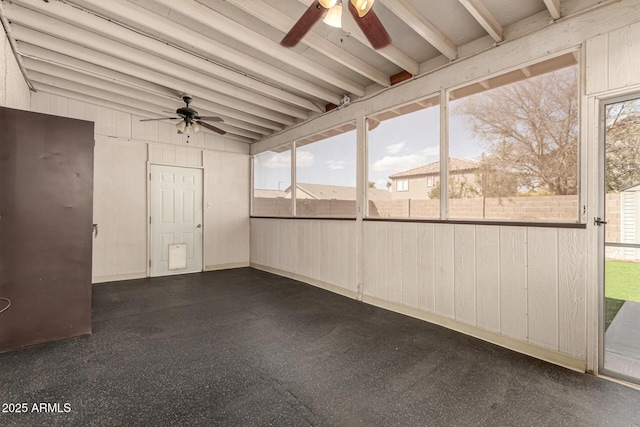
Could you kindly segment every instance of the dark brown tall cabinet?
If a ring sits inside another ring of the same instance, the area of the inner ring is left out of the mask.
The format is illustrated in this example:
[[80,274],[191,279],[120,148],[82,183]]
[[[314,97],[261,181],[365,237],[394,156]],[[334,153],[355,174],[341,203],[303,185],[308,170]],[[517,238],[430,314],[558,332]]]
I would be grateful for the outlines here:
[[[91,333],[91,281],[94,123],[0,107],[0,297],[10,300],[10,307],[0,314],[0,351],[55,340]],[[8,304],[1,300],[0,310]]]

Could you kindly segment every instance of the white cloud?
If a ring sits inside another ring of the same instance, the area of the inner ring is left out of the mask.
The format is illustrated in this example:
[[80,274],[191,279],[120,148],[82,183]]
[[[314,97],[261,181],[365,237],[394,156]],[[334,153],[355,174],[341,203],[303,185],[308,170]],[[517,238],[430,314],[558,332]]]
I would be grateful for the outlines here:
[[[285,152],[276,154],[270,158],[264,163],[264,167],[272,169],[285,168],[289,168],[291,164],[291,152]],[[310,167],[314,164],[314,157],[313,153],[306,151],[301,150],[296,152],[297,167],[301,168],[305,168]]]
[[330,161],[326,161],[327,168],[333,170],[341,170],[345,168],[346,163],[345,161],[341,161],[329,160]]
[[423,150],[422,149],[422,154],[427,157],[438,156],[439,154],[439,148],[438,146],[434,146],[432,147],[428,147]]
[[296,157],[297,167],[300,168],[306,168],[311,167],[314,163],[314,157],[313,153],[306,151],[300,150],[296,152]]
[[400,152],[404,147],[405,146],[405,142],[404,141],[399,143],[390,145],[386,147],[386,149],[387,153],[392,154],[396,154]]
[[[390,156],[388,155],[381,159],[373,163],[371,170],[377,172],[387,172],[396,173],[404,171],[424,165],[428,163],[427,158],[432,157],[437,157],[439,154],[439,146],[434,146],[432,147],[427,147],[418,153],[413,154]],[[388,154],[397,154],[404,150],[405,146],[405,142],[401,142],[399,143],[390,145],[385,148]],[[380,188],[387,188],[386,187],[377,187]]]
[[279,153],[270,158],[264,163],[264,167],[272,169],[283,168],[289,168],[291,163],[291,157],[289,151],[284,153]]
[[413,155],[399,156],[386,156],[382,159],[375,162],[372,167],[372,170],[378,172],[392,172],[396,173],[417,167],[425,164],[426,156],[421,154],[411,154]]

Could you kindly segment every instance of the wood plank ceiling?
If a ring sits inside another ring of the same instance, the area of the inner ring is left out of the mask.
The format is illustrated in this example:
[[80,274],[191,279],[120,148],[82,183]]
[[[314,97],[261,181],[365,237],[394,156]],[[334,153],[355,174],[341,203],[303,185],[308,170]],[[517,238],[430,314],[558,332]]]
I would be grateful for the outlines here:
[[35,89],[115,108],[149,118],[162,117],[182,106],[181,96],[188,93],[194,97],[193,106],[202,115],[217,115],[225,120],[215,125],[228,132],[227,136],[245,142],[253,142],[320,114],[340,102],[346,94],[352,100],[370,96],[402,80],[426,73],[537,29],[601,3],[593,0],[377,0],[373,8],[392,38],[392,45],[375,51],[349,14],[342,17],[342,28],[333,28],[319,21],[297,46],[290,49],[280,46],[279,41],[315,0],[138,0],[2,0],[2,10],[28,76]]

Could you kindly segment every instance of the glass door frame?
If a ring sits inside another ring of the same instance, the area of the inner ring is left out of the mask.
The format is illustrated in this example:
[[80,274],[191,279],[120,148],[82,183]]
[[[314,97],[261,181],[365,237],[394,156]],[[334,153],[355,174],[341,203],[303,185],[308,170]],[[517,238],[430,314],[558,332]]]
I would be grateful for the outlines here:
[[605,368],[605,322],[606,312],[605,289],[605,271],[606,247],[617,247],[640,248],[640,244],[614,243],[606,243],[606,190],[605,186],[606,172],[606,109],[608,105],[634,100],[640,100],[640,92],[635,91],[621,95],[599,99],[598,112],[599,131],[598,136],[598,218],[594,218],[594,225],[598,225],[597,220],[604,221],[598,229],[598,309],[598,374],[635,384],[640,384],[640,378],[633,377],[622,373]]

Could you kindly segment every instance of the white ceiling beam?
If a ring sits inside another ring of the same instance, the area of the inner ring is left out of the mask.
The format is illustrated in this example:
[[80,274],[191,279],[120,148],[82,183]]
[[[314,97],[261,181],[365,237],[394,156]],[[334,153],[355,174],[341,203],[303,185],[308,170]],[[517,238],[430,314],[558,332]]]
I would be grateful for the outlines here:
[[318,79],[358,96],[364,96],[365,88],[356,82],[302,56],[257,33],[204,5],[197,2],[190,2],[188,7],[181,7],[173,0],[155,0],[159,3],[171,9],[171,13],[178,13],[228,36],[250,47],[272,56]]
[[393,13],[419,35],[444,55],[451,60],[455,60],[458,55],[457,48],[454,43],[441,33],[433,24],[428,21],[408,3],[403,0],[380,0],[383,5]]
[[[39,20],[36,28],[41,29],[55,20],[73,22],[99,37],[103,36],[110,40],[128,45],[125,49],[119,49],[120,54],[124,56],[129,60],[144,65],[149,58],[154,56],[165,60],[164,70],[177,66],[182,70],[187,69],[191,72],[184,75],[189,78],[196,79],[198,73],[202,74],[201,80],[208,82],[209,87],[227,96],[302,119],[308,118],[308,110],[317,108],[307,100],[308,106],[303,109],[257,93],[253,90],[243,88],[219,79],[209,74],[210,69],[223,68],[206,60],[190,54],[160,41],[147,37],[116,24],[61,2],[47,3],[34,0],[20,0],[20,3],[31,9],[26,9],[20,6],[13,5],[7,8],[8,14],[23,23],[33,22],[34,16],[39,12],[47,17]],[[92,36],[86,39],[81,38],[80,44],[92,43],[98,50],[102,44],[100,39]],[[68,40],[76,40],[68,37],[69,27],[74,28],[71,24],[66,23],[59,26],[58,33],[63,32]],[[227,70],[227,78],[232,79],[235,73]]]
[[[37,62],[84,74],[109,82],[113,82],[125,87],[141,91],[148,94],[160,96],[167,100],[166,103],[182,104],[181,96],[184,93],[122,73],[51,51],[19,41],[18,46],[21,54],[25,61]],[[204,105],[211,111],[224,118],[228,124],[264,135],[272,134],[274,130],[283,130],[282,126],[272,129],[256,125],[247,121],[239,120],[221,113],[220,105],[212,103],[203,99],[197,98],[198,105]],[[60,71],[63,77],[64,71]],[[223,106],[222,111],[227,110]]]
[[488,80],[482,80],[478,82],[485,90],[490,90],[491,88],[490,84]]
[[[382,49],[374,50],[360,29],[352,19],[347,18],[342,21],[343,30],[356,40],[369,48],[392,63],[413,75],[419,74],[420,70],[420,65],[406,54],[392,44]],[[308,8],[314,0],[297,0]]]
[[18,49],[22,57],[52,64],[64,68],[80,72],[137,89],[167,97],[175,101],[180,99],[184,92],[163,86],[114,70],[105,68],[99,65],[81,60],[28,43],[24,41],[18,41]]
[[[300,42],[335,61],[345,66],[376,83],[386,87],[390,86],[390,77],[384,73],[356,57],[350,54],[340,47],[335,45],[325,38],[313,32],[309,32]],[[231,3],[244,10],[253,16],[285,33],[286,33],[292,28],[296,21],[283,14],[263,1],[259,0],[226,0]]]
[[204,36],[200,33],[175,23],[169,19],[153,13],[140,6],[124,0],[75,0],[71,2],[82,7],[89,8],[111,20],[118,21],[132,20],[136,22],[137,28],[154,33],[160,28],[171,28],[171,31],[163,36],[163,41],[174,41],[178,47],[186,45],[194,48],[203,53],[203,56],[221,59],[240,69],[249,70],[255,77],[246,76],[244,71],[238,71],[209,62],[208,72],[234,83],[286,102],[314,111],[324,111],[304,97],[259,80],[261,78],[279,82],[284,86],[309,97],[317,98],[329,102],[338,102],[342,94],[335,93],[301,78],[261,62],[257,62],[254,58],[228,46]]
[[[111,41],[107,39],[49,18],[42,17],[40,21],[40,27],[44,29],[48,35],[14,24],[16,38],[40,46],[72,56],[78,57],[74,51],[82,47],[66,41],[68,50],[64,52],[58,46],[61,42],[53,38],[59,36],[63,39],[73,40],[72,33],[81,39],[91,39],[95,44],[99,42],[100,50],[106,54],[102,66],[114,69],[111,63],[114,59],[120,59],[123,70],[119,70],[133,75],[134,70],[140,72],[141,67],[144,71],[135,77],[143,78],[164,86],[180,89],[195,96],[200,96],[229,107],[255,116],[287,125],[293,125],[297,121],[289,116],[246,101],[242,101],[207,88],[215,88],[216,81],[201,74],[151,55],[145,54],[127,46]],[[83,48],[93,56],[98,56],[97,49]],[[70,48],[68,44],[75,46]],[[139,64],[136,69],[135,63]],[[54,27],[50,28],[51,23]]]
[[501,25],[484,5],[480,0],[458,0],[497,43],[503,40],[503,29]]
[[63,40],[58,39],[13,23],[12,28],[21,50],[23,42],[91,63],[139,78],[167,88],[171,88],[181,94],[188,93],[199,98],[206,99],[218,105],[221,113],[244,121],[275,130],[281,130],[285,127],[283,123],[256,116],[240,110],[223,105],[218,103],[218,94],[205,88],[188,83],[184,80],[165,75],[150,69],[132,64],[127,62]]
[[[47,63],[25,58],[25,65],[29,72],[30,77],[39,82],[55,85],[55,79],[58,78],[96,89],[102,90],[116,95],[120,95],[131,99],[155,105],[158,111],[167,111],[184,106],[184,103],[179,103],[175,99],[171,102],[165,98],[111,82],[109,82],[77,72],[65,69]],[[256,140],[261,139],[264,135],[246,130],[240,127],[233,126],[225,120],[225,125],[221,129]],[[217,115],[217,113],[212,113],[201,108],[202,104],[196,100],[197,107],[201,116],[206,116]]]
[[554,20],[557,19],[561,18],[562,15],[560,5],[560,0],[544,0],[544,2],[551,15]]
[[[124,99],[119,102],[110,101],[102,98],[46,84],[46,83],[35,82],[36,89],[45,92],[56,95],[61,96],[99,106],[133,114],[141,117],[158,118],[163,117],[163,113],[136,108],[126,104]],[[249,138],[229,133],[223,136],[207,131],[206,132],[223,138],[227,138],[250,144],[256,142]]]

